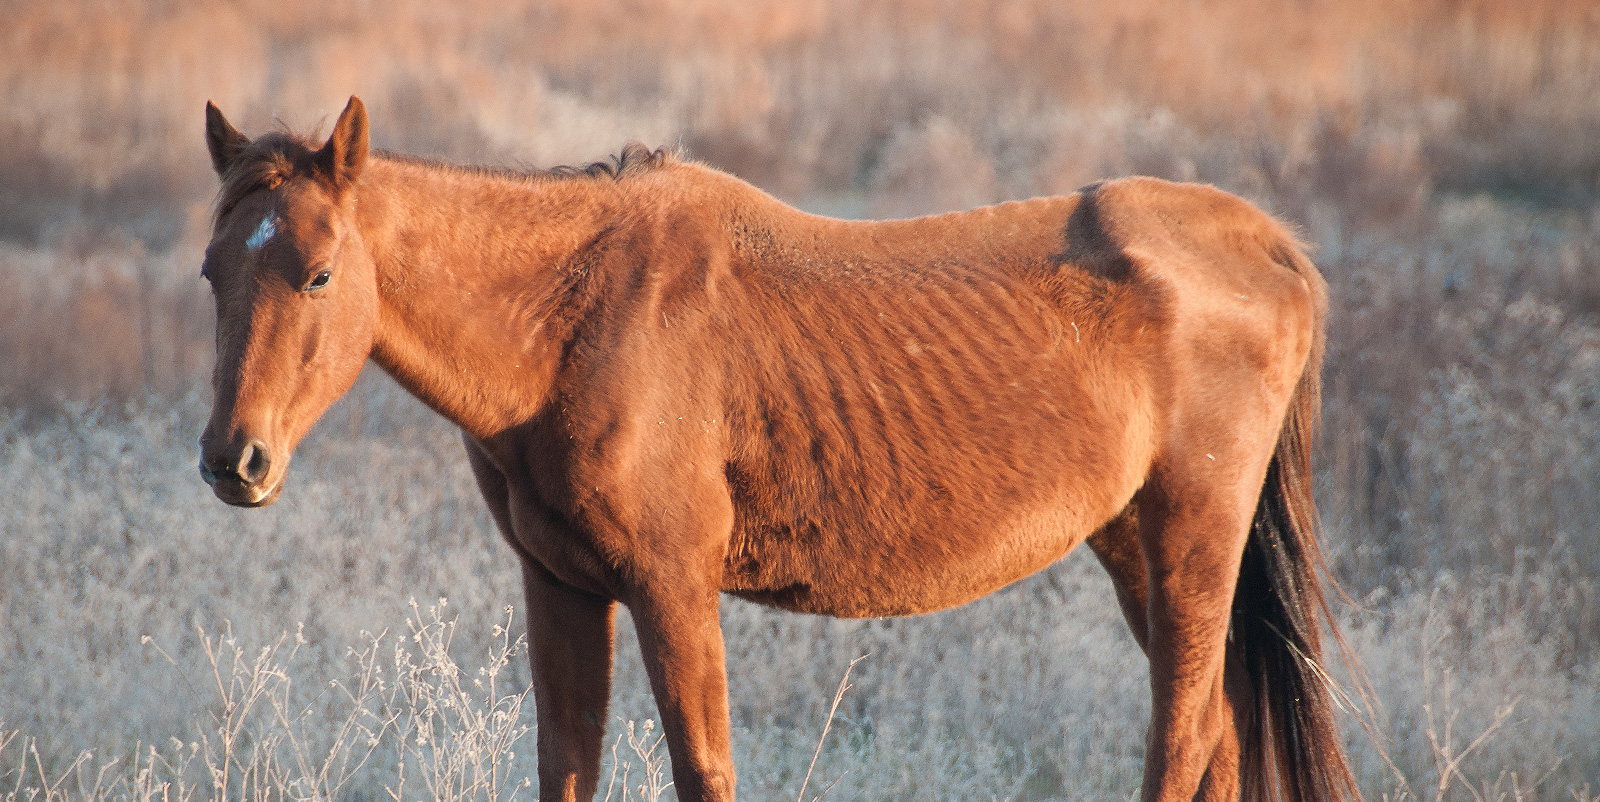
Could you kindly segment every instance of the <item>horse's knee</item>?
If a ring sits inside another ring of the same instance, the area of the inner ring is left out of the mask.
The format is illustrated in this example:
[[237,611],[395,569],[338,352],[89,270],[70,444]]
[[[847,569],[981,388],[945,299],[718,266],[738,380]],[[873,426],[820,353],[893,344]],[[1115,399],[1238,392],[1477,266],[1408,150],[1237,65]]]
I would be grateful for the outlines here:
[[674,762],[674,786],[681,800],[703,800],[707,802],[732,802],[735,798],[736,777],[731,757],[706,761],[696,761],[686,770],[680,771]]

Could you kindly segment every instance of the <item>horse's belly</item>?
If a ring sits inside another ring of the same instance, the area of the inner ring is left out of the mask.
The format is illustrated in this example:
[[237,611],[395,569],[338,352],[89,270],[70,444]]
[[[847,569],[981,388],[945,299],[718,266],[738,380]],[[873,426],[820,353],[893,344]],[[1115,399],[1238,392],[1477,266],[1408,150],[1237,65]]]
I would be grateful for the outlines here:
[[724,589],[740,598],[789,610],[840,617],[881,617],[924,613],[965,604],[1045,568],[1086,539],[1115,512],[1062,505],[1051,505],[1020,513],[997,513],[992,520],[950,523],[938,528],[892,534],[862,530],[843,530],[826,537],[821,532],[813,543],[778,541],[753,544],[751,550],[764,552],[764,559],[737,561],[731,555],[724,577]]

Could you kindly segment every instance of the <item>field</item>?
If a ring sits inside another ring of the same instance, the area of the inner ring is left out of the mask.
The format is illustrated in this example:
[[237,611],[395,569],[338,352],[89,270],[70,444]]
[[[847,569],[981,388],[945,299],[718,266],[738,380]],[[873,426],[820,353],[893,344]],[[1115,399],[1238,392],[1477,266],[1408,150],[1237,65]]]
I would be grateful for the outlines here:
[[[216,186],[201,137],[204,100],[214,99],[244,131],[325,129],[351,93],[367,102],[378,147],[502,166],[590,162],[637,138],[729,170],[808,210],[848,216],[905,216],[1072,189],[1100,177],[1140,173],[1216,183],[1297,224],[1333,290],[1317,485],[1332,573],[1352,598],[1336,608],[1374,693],[1345,717],[1345,741],[1368,799],[1592,801],[1600,797],[1600,130],[1600,10],[1577,0],[1081,2],[724,0],[399,3],[119,3],[0,2],[0,503],[0,797],[11,800],[162,799],[500,800],[532,797],[533,747],[517,573],[478,499],[455,434],[381,375],[367,375],[297,452],[292,483],[277,506],[254,512],[223,507],[195,475],[196,439],[208,409],[212,308],[198,269]],[[743,799],[1136,799],[1148,706],[1143,662],[1095,560],[1077,552],[1046,572],[959,610],[919,618],[849,622],[783,615],[729,599],[723,609]],[[647,686],[624,619],[613,708],[615,799],[672,798]]]

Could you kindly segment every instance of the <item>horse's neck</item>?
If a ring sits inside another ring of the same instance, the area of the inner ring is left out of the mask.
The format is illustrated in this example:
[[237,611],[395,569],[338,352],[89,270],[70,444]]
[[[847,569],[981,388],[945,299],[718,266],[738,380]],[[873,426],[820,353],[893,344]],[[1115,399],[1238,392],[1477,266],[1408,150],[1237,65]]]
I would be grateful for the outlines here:
[[533,418],[548,397],[562,343],[546,323],[561,301],[564,267],[575,253],[592,242],[608,218],[606,183],[585,180],[522,182],[391,161],[374,161],[362,178],[361,225],[363,239],[376,267],[381,311],[372,358],[413,394],[476,437],[485,438]]

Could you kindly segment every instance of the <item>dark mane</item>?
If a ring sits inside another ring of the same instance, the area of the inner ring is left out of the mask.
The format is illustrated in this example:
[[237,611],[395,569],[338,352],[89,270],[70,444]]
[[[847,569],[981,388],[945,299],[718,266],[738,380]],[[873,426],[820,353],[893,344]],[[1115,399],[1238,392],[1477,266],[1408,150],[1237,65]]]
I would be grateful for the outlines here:
[[546,169],[534,168],[512,168],[478,165],[462,165],[440,159],[378,149],[374,152],[385,160],[488,177],[518,180],[557,180],[577,178],[618,180],[659,167],[676,158],[664,148],[651,149],[639,142],[629,142],[616,156],[581,166],[561,165]]
[[673,156],[663,148],[651,149],[636,140],[625,145],[622,151],[608,160],[597,161],[583,167],[558,166],[543,172],[549,176],[560,178],[582,176],[593,178],[607,177],[615,180],[654,169],[672,160]]
[[[221,220],[246,196],[259,189],[275,187],[296,174],[302,174],[312,169],[312,158],[318,146],[310,140],[285,132],[271,132],[253,140],[223,178],[213,223]],[[616,156],[581,166],[562,165],[547,169],[514,169],[472,165],[460,165],[436,159],[378,149],[375,154],[387,160],[493,177],[527,180],[607,179],[619,180],[655,169],[674,160],[675,156],[663,148],[651,149],[639,142],[629,142]]]

